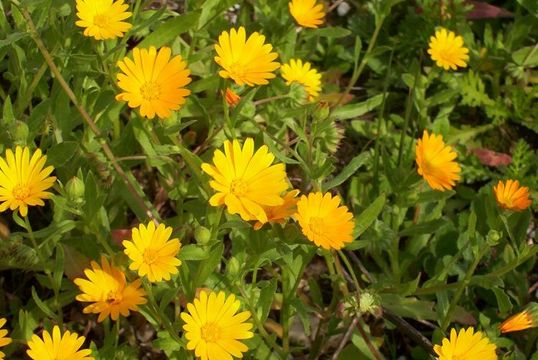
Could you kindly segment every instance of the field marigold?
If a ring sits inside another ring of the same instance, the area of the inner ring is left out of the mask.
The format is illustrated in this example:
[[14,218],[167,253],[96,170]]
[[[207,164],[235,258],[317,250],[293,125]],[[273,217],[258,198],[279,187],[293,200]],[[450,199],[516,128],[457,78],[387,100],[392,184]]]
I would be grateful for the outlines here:
[[439,360],[493,360],[497,360],[496,347],[489,339],[480,332],[474,332],[473,326],[466,330],[462,329],[457,333],[455,329],[451,329],[450,338],[446,338],[442,340],[442,345],[435,345],[434,350],[437,355]]
[[103,255],[101,261],[101,266],[94,261],[91,262],[91,269],[84,269],[87,279],[77,278],[74,281],[82,293],[76,296],[76,300],[83,302],[93,302],[82,310],[85,314],[92,313],[99,313],[98,322],[101,322],[110,315],[113,320],[118,320],[120,314],[123,316],[128,316],[130,311],[138,311],[138,305],[146,304],[145,294],[144,290],[140,288],[141,280],[137,279],[132,283],[127,283],[124,273],[119,269],[111,265]]
[[499,327],[502,333],[505,333],[523,330],[534,327],[538,326],[538,303],[530,302],[524,310],[510,317],[503,322]]
[[42,338],[34,334],[28,344],[29,349],[27,351],[28,356],[32,359],[37,360],[55,360],[59,359],[80,360],[93,360],[94,358],[90,356],[92,352],[90,349],[80,349],[85,340],[85,336],[79,336],[75,333],[69,331],[65,331],[62,336],[59,326],[53,326],[52,335],[47,331],[43,331]]
[[319,192],[307,194],[308,196],[302,195],[297,204],[297,212],[295,216],[301,227],[303,233],[308,239],[324,249],[340,249],[353,240],[353,235],[354,225],[353,216],[348,210],[347,206],[340,206],[340,198],[337,196],[333,197],[330,193],[323,194]]
[[418,172],[428,183],[432,189],[443,191],[451,189],[454,187],[456,181],[460,179],[459,174],[461,170],[459,165],[453,160],[458,156],[450,146],[446,146],[441,135],[430,134],[424,130],[422,139],[418,140],[416,146],[416,162],[418,166]]
[[187,341],[187,350],[194,350],[195,356],[205,360],[213,360],[232,359],[232,357],[242,358],[244,352],[248,351],[248,347],[239,340],[253,338],[252,324],[245,321],[251,317],[250,311],[241,312],[236,314],[241,304],[232,293],[227,297],[223,291],[218,293],[202,291],[198,299],[191,303],[187,304],[187,312],[182,312],[181,317],[185,323],[183,327]]
[[310,101],[314,100],[319,94],[321,90],[321,74],[315,69],[311,68],[311,64],[308,62],[303,62],[299,59],[291,59],[289,63],[282,65],[281,70],[282,76],[286,82],[287,85],[291,85],[292,83],[296,82],[304,86],[306,92],[308,93]]
[[147,227],[142,224],[132,230],[132,241],[125,240],[122,244],[125,248],[124,253],[131,259],[130,269],[137,271],[139,276],[147,276],[150,282],[158,282],[163,280],[170,280],[170,275],[178,273],[177,267],[181,265],[181,261],[176,257],[181,245],[178,238],[169,239],[172,233],[172,228],[160,223],[157,228],[153,222],[149,222]]
[[284,201],[280,195],[288,187],[284,165],[280,164],[271,165],[275,156],[268,152],[268,148],[264,145],[254,152],[254,142],[253,138],[247,138],[242,148],[238,140],[224,142],[224,153],[220,150],[215,150],[213,158],[213,165],[206,163],[202,164],[202,170],[213,178],[209,185],[218,192],[212,196],[209,201],[212,206],[226,205],[228,211],[232,214],[239,214],[245,221],[256,220],[265,223],[268,219],[264,207],[282,205]]
[[229,32],[223,31],[219,37],[218,44],[214,46],[217,53],[214,60],[223,70],[219,71],[219,75],[223,78],[231,78],[237,85],[241,86],[245,84],[249,86],[268,84],[268,80],[275,77],[274,71],[279,68],[280,64],[273,61],[278,57],[278,53],[272,52],[272,44],[264,44],[266,37],[255,31],[247,40],[244,26],[237,30],[233,28]]
[[[12,342],[11,338],[7,336],[8,332],[5,328],[4,330],[3,327],[6,323],[8,321],[4,318],[0,318],[0,348],[6,346]],[[4,359],[5,355],[1,350],[0,353],[0,360]]]
[[77,0],[76,3],[78,21],[75,22],[77,26],[84,28],[84,35],[99,40],[113,39],[117,37],[123,37],[124,33],[128,31],[132,26],[130,23],[121,21],[131,17],[132,13],[125,10],[129,7],[124,0],[112,1],[114,0]]
[[322,4],[316,4],[316,0],[293,0],[288,3],[289,10],[291,14],[298,24],[304,27],[311,28],[316,28],[320,25],[324,23],[325,14],[324,9]]
[[529,191],[528,187],[521,186],[517,180],[506,180],[506,182],[500,181],[498,183],[493,189],[497,203],[502,208],[511,210],[516,211],[522,211],[526,209],[531,205],[531,201],[529,198]]
[[28,212],[28,206],[45,206],[44,199],[48,199],[53,195],[45,190],[51,188],[56,180],[56,177],[50,175],[54,169],[53,165],[44,168],[47,157],[43,156],[41,150],[37,149],[30,158],[30,151],[28,147],[23,147],[17,146],[14,153],[10,148],[6,150],[5,158],[0,158],[0,212],[7,210],[18,210],[21,216],[26,216]]
[[124,91],[116,96],[116,100],[128,102],[128,106],[132,108],[140,107],[140,115],[153,120],[156,114],[159,118],[168,118],[171,114],[171,110],[179,110],[186,100],[184,99],[192,92],[184,87],[191,82],[190,72],[185,61],[178,55],[171,58],[171,48],[163,47],[158,50],[152,46],[148,49],[133,48],[133,55],[134,61],[127,57],[117,63],[123,73],[117,73],[118,86]]
[[234,107],[238,105],[241,99],[241,97],[234,91],[230,88],[226,88],[226,89],[223,93],[224,98],[226,102],[230,107]]
[[435,61],[437,66],[442,67],[445,71],[450,69],[455,70],[459,67],[467,67],[468,54],[469,50],[464,47],[463,37],[459,36],[456,36],[454,32],[441,28],[440,30],[436,31],[435,36],[430,37],[429,47],[428,51],[433,61]]
[[[267,222],[272,223],[284,224],[287,218],[293,216],[296,212],[296,205],[299,199],[295,197],[299,194],[299,190],[292,190],[285,194],[283,198],[283,204],[275,206],[271,206],[263,207],[267,217]],[[264,223],[259,221],[254,224],[254,229],[258,230],[263,227]]]

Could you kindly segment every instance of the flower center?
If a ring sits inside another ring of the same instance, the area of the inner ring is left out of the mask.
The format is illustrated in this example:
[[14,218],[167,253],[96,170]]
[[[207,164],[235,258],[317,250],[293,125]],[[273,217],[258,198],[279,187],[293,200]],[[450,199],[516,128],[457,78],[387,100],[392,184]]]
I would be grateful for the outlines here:
[[17,186],[13,188],[12,194],[15,199],[21,201],[25,201],[30,195],[30,189],[26,186],[21,185],[17,185]]
[[143,254],[143,259],[146,264],[150,265],[154,263],[158,260],[158,251],[149,248],[145,250]]
[[106,301],[109,305],[117,305],[121,303],[123,299],[123,295],[122,292],[118,291],[112,291],[112,290],[108,292],[105,302]]
[[94,16],[93,21],[94,25],[103,28],[107,27],[109,24],[109,17],[103,14],[98,14]]
[[213,323],[207,323],[201,327],[201,338],[208,343],[214,343],[220,339],[221,337],[221,329],[217,324]]
[[319,236],[320,237],[324,236],[325,231],[324,230],[326,226],[325,227],[325,222],[323,218],[317,217],[312,217],[309,224],[310,228],[310,229],[315,236]]
[[244,78],[246,73],[245,66],[239,62],[235,62],[230,65],[230,72],[233,77]]
[[155,100],[160,98],[161,94],[161,87],[157,84],[153,82],[146,82],[140,87],[140,91],[141,95],[144,100],[149,101]]
[[241,179],[236,179],[238,180],[233,180],[230,186],[230,192],[235,195],[238,196],[243,196],[247,191],[248,187],[246,183]]

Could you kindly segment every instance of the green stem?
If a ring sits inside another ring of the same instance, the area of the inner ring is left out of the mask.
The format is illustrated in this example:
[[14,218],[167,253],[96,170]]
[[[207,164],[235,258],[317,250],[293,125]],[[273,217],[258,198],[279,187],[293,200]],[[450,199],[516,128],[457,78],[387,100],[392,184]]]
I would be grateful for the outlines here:
[[40,247],[38,245],[32,229],[31,225],[27,216],[24,216],[24,223],[30,239],[38,257],[40,263],[49,281],[54,294],[54,302],[56,309],[58,318],[56,320],[60,326],[63,324],[63,312],[61,304],[59,300],[59,289],[56,284],[53,277],[51,272],[46,265],[45,259],[42,252]]
[[346,256],[341,250],[338,250],[338,255],[339,255],[351,276],[355,287],[355,291],[358,299],[360,295],[360,285],[357,277],[354,270]]
[[441,328],[443,332],[445,332],[450,323],[452,316],[465,289],[470,285],[471,279],[476,269],[482,258],[489,249],[487,245],[482,248],[472,264],[468,269],[465,276],[464,280],[460,284],[456,291],[455,295],[451,301],[449,308],[441,324]]

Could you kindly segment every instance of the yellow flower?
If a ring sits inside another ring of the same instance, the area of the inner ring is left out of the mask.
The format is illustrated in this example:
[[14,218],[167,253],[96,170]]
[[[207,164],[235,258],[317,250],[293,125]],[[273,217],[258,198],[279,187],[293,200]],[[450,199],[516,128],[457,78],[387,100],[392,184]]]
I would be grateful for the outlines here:
[[457,335],[456,329],[452,329],[450,335],[450,339],[446,338],[442,340],[442,345],[435,345],[434,350],[439,357],[437,358],[440,360],[497,360],[496,347],[489,339],[480,332],[474,333],[473,327],[471,327],[466,330],[462,328]]
[[461,170],[459,165],[454,160],[457,155],[450,146],[446,146],[441,135],[430,134],[424,130],[422,139],[419,139],[416,145],[416,162],[418,166],[418,172],[428,183],[432,189],[443,191],[454,187],[456,181],[460,179],[459,174]]
[[92,269],[84,269],[87,279],[77,278],[74,281],[82,293],[76,296],[76,300],[83,302],[93,302],[82,310],[85,314],[92,313],[99,313],[98,322],[101,322],[110,315],[113,320],[118,320],[120,314],[125,317],[129,315],[130,310],[137,311],[139,305],[146,303],[145,294],[144,290],[140,288],[141,282],[140,278],[129,284],[126,281],[125,274],[119,269],[111,265],[103,255],[101,261],[101,266],[94,261],[91,262]]
[[293,0],[288,3],[290,13],[294,18],[298,24],[304,27],[311,28],[316,28],[320,25],[324,23],[325,12],[322,4],[316,4],[316,0]]
[[499,181],[497,185],[493,188],[497,203],[502,208],[511,210],[516,211],[522,211],[526,209],[531,205],[531,201],[529,198],[529,191],[528,187],[521,186],[517,180],[505,180],[507,182]]
[[247,138],[242,148],[238,140],[224,141],[224,152],[216,150],[213,157],[213,165],[206,163],[202,164],[202,170],[211,176],[210,186],[218,192],[209,199],[210,205],[215,206],[226,205],[228,211],[232,214],[239,214],[245,221],[256,220],[265,223],[268,219],[264,207],[282,205],[284,201],[280,195],[288,187],[284,165],[280,164],[271,165],[275,156],[268,152],[268,148],[264,145],[254,152],[254,142],[252,138]]
[[226,102],[230,107],[234,107],[238,105],[241,99],[241,97],[235,92],[230,88],[226,88],[226,89],[223,93],[224,98]]
[[223,78],[231,78],[236,84],[241,86],[245,84],[249,86],[268,84],[268,80],[275,77],[274,71],[280,66],[279,63],[272,61],[279,57],[277,53],[272,52],[272,44],[264,44],[265,40],[265,36],[255,32],[246,39],[246,32],[244,27],[241,27],[237,30],[232,28],[229,33],[225,30],[219,37],[219,41],[215,48],[217,55],[214,60],[223,70],[219,71],[219,75]]
[[[296,205],[299,200],[295,197],[299,194],[299,190],[292,190],[287,193],[283,198],[283,204],[276,206],[271,206],[263,207],[267,217],[267,222],[272,223],[284,224],[287,218],[293,216],[296,212]],[[254,229],[258,230],[263,227],[264,223],[259,221],[254,224]]]
[[308,93],[310,101],[314,100],[319,94],[321,90],[321,76],[316,69],[311,68],[311,64],[308,62],[303,62],[299,59],[291,59],[289,63],[281,66],[282,77],[286,80],[286,84],[291,85],[294,81],[304,86],[307,93]]
[[353,216],[345,205],[339,206],[341,199],[337,196],[333,197],[330,193],[323,194],[319,192],[308,194],[308,197],[303,194],[297,204],[297,212],[295,216],[301,227],[303,233],[308,239],[324,249],[340,249],[353,240],[354,221]]
[[500,325],[500,329],[502,333],[506,333],[510,332],[523,330],[534,327],[538,326],[538,303],[531,302],[524,310],[514,315],[507,319]]
[[52,333],[52,337],[48,331],[43,331],[42,338],[34,334],[28,344],[29,349],[27,351],[28,356],[32,359],[37,360],[55,360],[59,359],[74,360],[93,360],[94,358],[90,356],[92,352],[90,349],[80,349],[85,340],[85,336],[79,336],[75,333],[66,330],[62,336],[59,326],[54,326]]
[[0,213],[8,209],[13,210],[17,209],[23,218],[28,212],[28,206],[44,206],[44,199],[48,199],[53,195],[45,190],[52,187],[56,179],[54,176],[49,176],[54,169],[53,166],[43,168],[46,162],[46,156],[43,156],[41,150],[37,149],[30,158],[30,151],[28,147],[22,148],[17,146],[14,153],[11,149],[7,149],[5,158],[0,158]]
[[116,96],[116,100],[128,102],[128,106],[132,108],[140,107],[140,114],[152,120],[156,115],[160,118],[168,118],[171,114],[171,110],[179,110],[185,102],[185,98],[192,92],[185,88],[191,81],[190,72],[185,61],[178,55],[171,58],[171,50],[168,46],[160,48],[158,52],[152,45],[149,49],[133,48],[134,63],[129,57],[125,57],[122,61],[118,61],[118,66],[123,72],[117,74],[118,86],[124,91]]
[[142,224],[132,230],[132,241],[123,241],[124,252],[132,261],[129,269],[137,271],[139,276],[147,276],[150,282],[158,282],[163,280],[170,280],[170,275],[178,273],[177,267],[181,265],[181,261],[176,257],[181,245],[177,238],[170,239],[172,232],[172,228],[161,224],[156,228],[154,222],[149,222],[147,228]]
[[84,36],[93,37],[97,40],[113,39],[117,37],[123,37],[124,34],[133,26],[129,23],[121,21],[131,17],[132,13],[126,11],[129,7],[124,0],[112,1],[114,0],[76,0],[77,16],[80,20],[76,21],[77,26],[84,28]]
[[253,338],[252,324],[245,321],[251,317],[250,311],[246,311],[236,314],[241,304],[233,294],[227,297],[223,291],[218,293],[202,291],[199,298],[192,303],[187,304],[187,312],[182,312],[181,317],[185,323],[183,327],[187,341],[187,350],[194,350],[195,356],[205,360],[215,360],[232,359],[232,357],[242,358],[244,352],[248,351],[248,347],[239,340]]
[[[6,323],[7,320],[4,318],[0,318],[0,347],[4,347],[12,342],[12,338],[7,337],[8,332],[6,329],[2,329],[2,328]],[[0,360],[4,359],[5,354],[1,351],[0,352]]]
[[466,67],[469,58],[468,54],[469,50],[464,47],[463,37],[459,36],[456,36],[454,32],[441,28],[440,30],[436,31],[435,36],[430,37],[430,40],[428,52],[431,56],[432,60],[435,61],[437,66],[444,68],[445,71],[450,69],[455,70],[459,67]]

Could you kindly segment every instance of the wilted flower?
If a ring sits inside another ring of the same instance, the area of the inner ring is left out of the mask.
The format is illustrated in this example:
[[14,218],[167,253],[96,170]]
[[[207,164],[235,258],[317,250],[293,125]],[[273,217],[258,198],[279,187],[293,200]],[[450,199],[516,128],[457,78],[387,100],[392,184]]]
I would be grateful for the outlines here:
[[289,63],[282,65],[281,70],[282,76],[286,82],[287,85],[291,85],[292,83],[296,82],[304,86],[306,92],[308,93],[310,101],[314,100],[319,94],[321,90],[321,76],[316,69],[311,68],[311,64],[308,62],[303,62],[299,59],[291,59]]
[[441,135],[430,134],[424,130],[422,139],[418,140],[416,146],[416,162],[418,166],[418,173],[428,182],[429,186],[433,189],[442,191],[452,189],[456,181],[460,179],[459,174],[461,170],[459,165],[453,160],[458,156],[450,146],[446,146]]
[[523,330],[534,327],[538,326],[538,303],[530,302],[524,310],[506,319],[500,326],[501,333],[505,333]]
[[497,203],[502,208],[511,210],[516,211],[522,211],[526,209],[531,205],[531,201],[529,198],[529,191],[528,187],[521,186],[517,180],[506,180],[506,182],[500,181],[498,183],[493,189]]
[[340,198],[337,196],[333,197],[330,193],[325,193],[318,192],[311,193],[307,196],[303,195],[297,203],[297,212],[295,216],[301,227],[303,233],[308,239],[324,249],[340,249],[353,240],[353,235],[354,225],[353,216],[345,205],[340,206]]
[[293,0],[288,3],[290,13],[294,18],[298,24],[304,27],[311,28],[316,28],[320,25],[324,23],[325,12],[322,4],[316,4],[316,0]]
[[241,99],[241,97],[235,92],[230,88],[226,88],[226,89],[227,90],[223,91],[223,95],[227,104],[231,107],[234,107],[238,105]]
[[435,61],[437,66],[444,68],[445,71],[450,69],[455,70],[459,67],[467,67],[468,54],[469,50],[464,47],[463,37],[459,36],[456,36],[454,32],[441,28],[440,30],[436,31],[435,36],[430,37],[430,40],[428,52],[431,56],[432,60]]
[[275,156],[268,152],[268,148],[264,145],[254,152],[254,142],[252,138],[247,138],[242,148],[238,140],[224,142],[224,153],[220,150],[215,150],[213,158],[213,164],[203,163],[201,169],[213,178],[209,185],[218,192],[208,200],[212,206],[225,205],[231,214],[239,214],[245,221],[256,220],[265,223],[268,219],[264,207],[282,205],[284,201],[280,195],[288,187],[284,165],[280,164],[271,165]]
[[128,102],[128,106],[132,108],[140,108],[140,114],[152,120],[156,115],[160,118],[168,118],[171,114],[171,110],[179,110],[186,100],[184,99],[192,92],[184,87],[191,82],[190,72],[185,61],[178,55],[171,58],[171,50],[168,46],[160,48],[158,52],[152,45],[149,49],[133,48],[133,55],[134,61],[127,57],[117,63],[123,73],[117,74],[118,86],[124,91],[116,96],[116,100]]
[[280,64],[273,61],[278,57],[278,53],[272,52],[272,44],[264,44],[266,37],[255,31],[247,40],[245,27],[241,27],[237,30],[232,28],[229,33],[225,31],[220,34],[218,44],[214,46],[218,55],[213,59],[223,70],[219,71],[219,75],[223,78],[231,78],[237,85],[241,86],[245,84],[249,86],[268,84],[268,80],[275,77],[274,71],[279,68]]
[[77,26],[84,28],[84,36],[93,37],[97,40],[113,39],[117,37],[123,37],[124,33],[128,31],[132,26],[132,24],[122,21],[132,16],[131,12],[126,11],[129,7],[124,0],[112,1],[114,0],[77,0],[76,3],[78,21],[75,22]]
[[194,350],[195,356],[205,360],[213,360],[232,359],[232,357],[242,358],[244,352],[248,351],[248,347],[239,340],[253,338],[252,324],[246,321],[251,315],[249,311],[240,312],[236,314],[241,304],[232,293],[227,297],[223,291],[218,293],[202,291],[198,299],[191,303],[187,304],[187,312],[182,312],[181,317],[185,323],[183,327],[187,341],[187,350]]
[[26,216],[28,212],[28,206],[45,206],[44,199],[48,199],[53,195],[47,189],[51,188],[56,180],[56,177],[50,175],[54,169],[53,165],[44,168],[47,157],[43,156],[41,150],[37,149],[30,158],[30,151],[28,147],[24,147],[16,146],[15,153],[10,149],[7,148],[5,158],[0,158],[0,212],[7,210],[18,210],[21,216]]
[[125,240],[122,244],[125,248],[124,253],[130,258],[131,262],[130,269],[137,271],[139,276],[147,276],[150,282],[157,282],[170,279],[170,275],[178,273],[177,267],[181,265],[181,261],[176,257],[181,245],[178,238],[169,239],[172,233],[172,228],[160,223],[157,228],[152,220],[146,227],[142,224],[132,230],[132,241]]
[[62,335],[58,326],[54,326],[52,333],[52,337],[48,331],[43,331],[42,338],[34,334],[28,344],[29,349],[27,351],[28,356],[34,360],[56,360],[60,359],[79,360],[93,360],[94,358],[90,356],[92,352],[90,349],[80,349],[85,340],[85,336],[79,336],[75,333],[66,330]]
[[455,329],[451,329],[450,338],[444,338],[442,341],[442,345],[435,345],[434,350],[437,355],[439,360],[493,360],[497,360],[496,347],[487,337],[480,332],[474,332],[473,326],[466,330],[462,329],[457,333]]
[[101,261],[101,266],[94,261],[91,262],[91,269],[85,269],[84,272],[88,279],[77,278],[73,281],[79,288],[82,293],[76,296],[76,300],[83,302],[93,302],[82,310],[85,313],[99,313],[98,322],[100,322],[110,315],[113,320],[118,320],[120,314],[125,317],[129,315],[130,311],[138,311],[138,305],[146,303],[145,294],[144,290],[140,288],[142,280],[138,279],[131,283],[127,283],[124,273],[119,269],[111,265],[103,255]]

